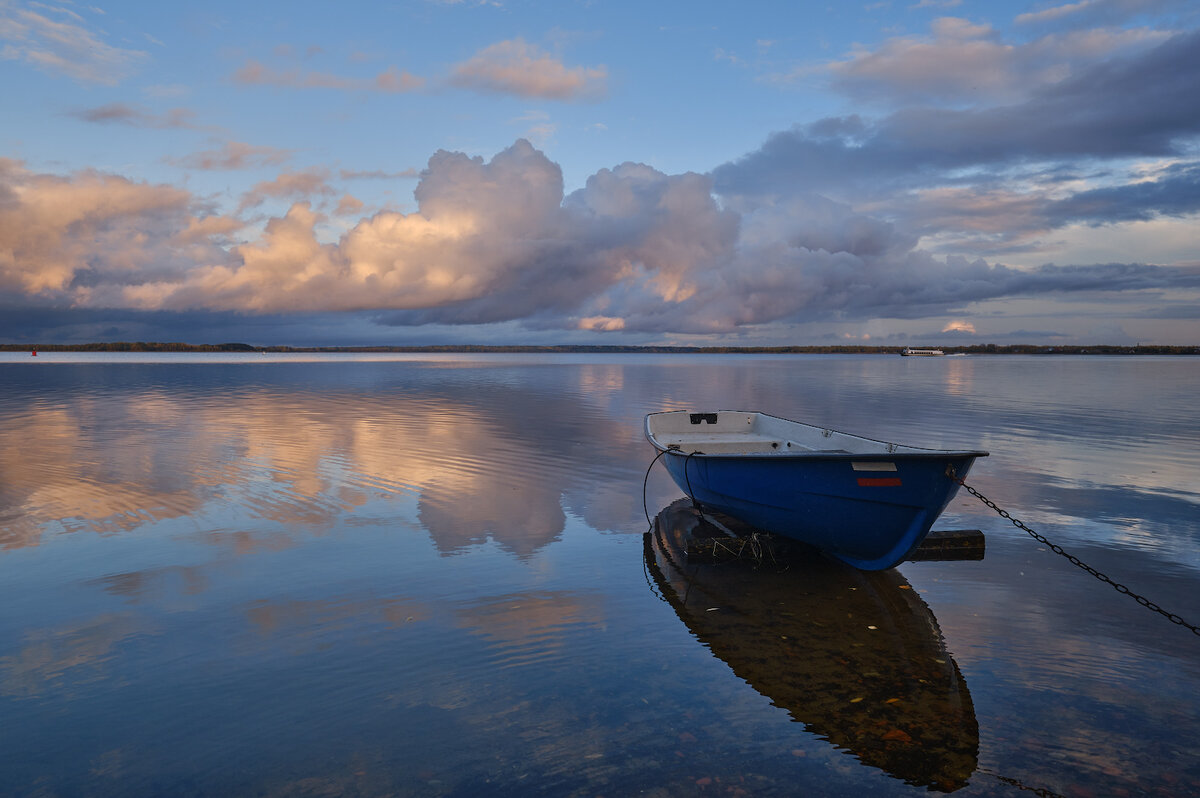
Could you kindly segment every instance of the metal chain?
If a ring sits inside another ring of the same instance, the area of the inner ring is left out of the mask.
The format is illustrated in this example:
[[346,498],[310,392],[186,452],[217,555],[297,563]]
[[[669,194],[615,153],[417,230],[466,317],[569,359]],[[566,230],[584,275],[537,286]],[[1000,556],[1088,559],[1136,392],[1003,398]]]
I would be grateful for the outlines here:
[[990,776],[1002,782],[1014,787],[1020,791],[1029,792],[1042,798],[1065,798],[1065,796],[1045,788],[1027,786],[1015,778],[1007,777],[986,768],[980,767],[977,772]]
[[1134,592],[1124,585],[1115,581],[1106,575],[1080,560],[1012,516],[959,477],[952,466],[947,466],[947,474],[950,478],[1004,518],[1056,553],[1101,581],[1107,583],[1120,593],[1127,595],[1143,606],[1163,616],[1172,622],[1190,630],[1194,634],[1200,637],[1200,628],[1186,621],[1181,617],[1164,609],[1152,601]]

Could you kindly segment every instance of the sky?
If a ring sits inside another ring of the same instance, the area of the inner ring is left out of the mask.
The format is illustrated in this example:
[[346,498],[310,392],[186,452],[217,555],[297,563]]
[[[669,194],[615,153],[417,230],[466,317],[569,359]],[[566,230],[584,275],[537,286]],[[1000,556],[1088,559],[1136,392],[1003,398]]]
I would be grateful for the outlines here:
[[0,0],[0,343],[143,341],[313,346],[482,344],[731,345],[1200,344],[1200,5],[1192,0],[741,2],[594,0],[411,0],[407,2],[73,2]]

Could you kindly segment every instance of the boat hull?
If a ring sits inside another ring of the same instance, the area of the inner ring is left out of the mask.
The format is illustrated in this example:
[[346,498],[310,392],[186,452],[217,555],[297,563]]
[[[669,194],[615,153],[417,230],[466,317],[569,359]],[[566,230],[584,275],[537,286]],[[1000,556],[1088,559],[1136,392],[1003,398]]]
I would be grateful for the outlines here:
[[851,565],[866,570],[884,570],[900,563],[918,546],[957,491],[958,484],[949,474],[966,477],[975,459],[985,452],[958,452],[895,447],[910,450],[878,453],[715,454],[703,452],[702,442],[694,451],[666,448],[663,459],[675,483],[701,507],[724,512],[753,527],[812,545]]

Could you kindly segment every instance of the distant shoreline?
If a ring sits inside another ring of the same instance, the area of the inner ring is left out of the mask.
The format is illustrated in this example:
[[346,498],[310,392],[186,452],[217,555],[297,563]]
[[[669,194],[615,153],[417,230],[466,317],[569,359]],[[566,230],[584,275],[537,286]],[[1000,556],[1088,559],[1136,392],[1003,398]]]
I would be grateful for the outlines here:
[[[202,344],[144,342],[101,342],[84,344],[0,344],[0,351],[11,352],[193,352],[334,353],[528,353],[561,354],[569,353],[638,354],[900,354],[905,346],[786,346],[764,347],[707,346],[667,346],[567,345],[545,346],[525,345],[503,346],[474,345],[410,346],[350,346],[328,347],[256,346],[241,343]],[[1158,345],[1117,346],[1111,345],[1067,346],[977,344],[965,346],[938,346],[945,354],[1000,355],[1200,355],[1200,346]]]

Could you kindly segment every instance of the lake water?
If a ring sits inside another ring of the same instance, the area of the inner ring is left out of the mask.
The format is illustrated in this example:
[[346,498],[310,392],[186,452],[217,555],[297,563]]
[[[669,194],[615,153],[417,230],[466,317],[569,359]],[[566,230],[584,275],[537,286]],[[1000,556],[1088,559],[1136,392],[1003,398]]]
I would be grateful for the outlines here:
[[0,354],[0,795],[709,796],[780,795],[1200,795],[1200,638],[1058,557],[963,491],[934,528],[983,530],[988,548],[983,561],[909,562],[886,574],[865,575],[827,562],[691,564],[648,535],[647,511],[667,531],[688,522],[672,504],[681,497],[641,435],[646,412],[691,408],[753,409],[920,447],[987,449],[968,481],[1056,544],[1187,621],[1200,624],[1200,358],[606,355],[154,355]]

